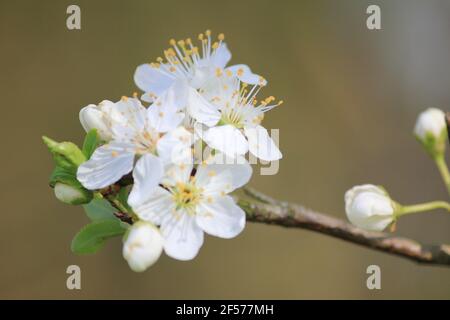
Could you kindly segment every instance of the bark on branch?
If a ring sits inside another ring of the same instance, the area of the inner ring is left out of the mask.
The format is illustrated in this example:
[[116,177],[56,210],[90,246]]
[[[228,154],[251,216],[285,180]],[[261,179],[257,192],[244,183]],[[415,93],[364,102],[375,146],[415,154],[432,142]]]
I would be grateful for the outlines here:
[[421,263],[433,265],[441,265],[450,266],[450,246],[445,244],[425,245],[411,239],[403,238],[387,233],[367,231],[356,227],[344,221],[312,210],[299,205],[280,201],[273,199],[250,188],[244,189],[245,196],[236,196],[239,205],[245,210],[248,222],[249,221],[282,226],[287,227],[307,229],[367,247],[373,249],[415,261]]

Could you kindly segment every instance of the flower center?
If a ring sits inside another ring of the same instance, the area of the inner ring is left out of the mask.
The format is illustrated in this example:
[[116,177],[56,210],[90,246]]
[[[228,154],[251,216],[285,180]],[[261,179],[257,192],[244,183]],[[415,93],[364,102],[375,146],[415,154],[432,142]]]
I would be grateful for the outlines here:
[[171,191],[172,191],[173,199],[176,205],[176,210],[183,209],[189,214],[194,216],[195,212],[195,207],[199,202],[201,198],[201,189],[197,187],[191,182],[188,183],[177,183],[175,187],[173,187]]
[[220,124],[224,124],[224,125],[228,124],[233,126],[241,130],[244,126],[244,118],[242,114],[237,110],[233,108],[232,108],[228,110],[223,110],[222,115],[220,122]]
[[143,131],[145,132],[140,133],[134,137],[133,141],[136,147],[136,153],[140,155],[142,155],[146,153],[154,153],[156,152],[156,148],[157,142],[159,138],[159,134],[155,132]]

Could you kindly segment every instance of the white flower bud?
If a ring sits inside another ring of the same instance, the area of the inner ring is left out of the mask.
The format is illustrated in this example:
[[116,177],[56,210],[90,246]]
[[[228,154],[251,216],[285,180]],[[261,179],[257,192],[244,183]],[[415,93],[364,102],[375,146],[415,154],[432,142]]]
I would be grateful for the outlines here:
[[57,199],[65,203],[75,205],[89,203],[92,199],[92,194],[90,191],[79,188],[63,183],[57,182],[54,187],[54,192]]
[[157,227],[152,224],[147,222],[139,221],[130,227],[123,245],[123,256],[127,261],[131,269],[136,272],[142,272],[155,263],[161,255],[163,248],[163,239]]
[[442,134],[442,131],[446,129],[445,115],[443,111],[439,109],[435,108],[430,108],[420,114],[417,120],[414,131],[415,135],[422,141],[427,139],[427,135],[432,135],[436,140],[440,138]]
[[102,140],[107,141],[111,140],[112,135],[111,130],[111,126],[109,116],[111,109],[114,104],[110,101],[105,100],[98,105],[91,104],[81,109],[79,115],[80,121],[82,125],[86,132],[90,131],[92,129],[97,129],[99,136]]
[[444,112],[438,109],[434,108],[430,108],[420,114],[418,118],[414,129],[414,133],[417,138],[423,145],[426,150],[433,158],[437,158],[443,156],[445,150],[447,137],[447,133],[445,116]]
[[345,197],[345,207],[347,216],[351,223],[361,228],[368,230],[381,231],[383,230],[395,220],[395,205],[386,192],[381,188],[374,185],[367,184],[367,185],[356,186],[346,192]]

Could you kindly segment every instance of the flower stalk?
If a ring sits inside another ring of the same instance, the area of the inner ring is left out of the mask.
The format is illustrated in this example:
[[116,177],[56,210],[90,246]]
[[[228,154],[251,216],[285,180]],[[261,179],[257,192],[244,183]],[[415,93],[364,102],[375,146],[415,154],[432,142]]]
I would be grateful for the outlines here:
[[440,155],[434,158],[434,160],[442,178],[449,194],[450,196],[450,173],[443,154]]
[[418,204],[405,206],[398,206],[400,207],[396,212],[396,218],[409,214],[423,212],[430,211],[438,209],[442,209],[446,210],[450,212],[450,203],[443,201],[434,201],[430,202]]

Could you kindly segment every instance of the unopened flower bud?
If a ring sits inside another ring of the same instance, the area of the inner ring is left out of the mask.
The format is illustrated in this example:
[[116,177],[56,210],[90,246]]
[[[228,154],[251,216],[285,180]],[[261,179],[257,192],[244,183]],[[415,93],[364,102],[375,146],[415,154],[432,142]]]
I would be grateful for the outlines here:
[[125,238],[123,246],[123,256],[127,261],[131,269],[136,272],[142,272],[155,263],[159,258],[163,249],[163,239],[157,227],[152,224],[147,222],[140,221],[131,226]]
[[424,146],[431,156],[435,157],[435,156],[443,154],[445,148],[447,133],[446,123],[445,119],[445,115],[443,111],[439,109],[434,108],[430,108],[420,114],[418,118],[414,129],[414,133],[416,137]]
[[99,135],[100,139],[107,141],[111,140],[112,136],[110,125],[109,115],[111,107],[114,104],[111,102],[106,100],[97,105],[91,104],[81,109],[79,115],[80,121],[82,125],[86,132],[88,132],[92,129],[96,129]]
[[57,142],[49,138],[44,136],[43,140],[54,157],[56,164],[61,167],[67,169],[71,169],[76,168],[82,163],[86,161],[86,157],[78,147],[78,146],[71,142]]
[[391,199],[385,190],[380,187],[374,185],[366,184],[367,185],[356,186],[346,192],[345,197],[345,207],[347,216],[351,223],[358,227],[368,230],[381,231],[391,224],[395,219],[395,208],[396,204]]
[[54,192],[57,199],[65,203],[73,205],[77,205],[89,203],[92,199],[92,192],[81,187],[75,187],[65,183],[57,182],[54,187]]

